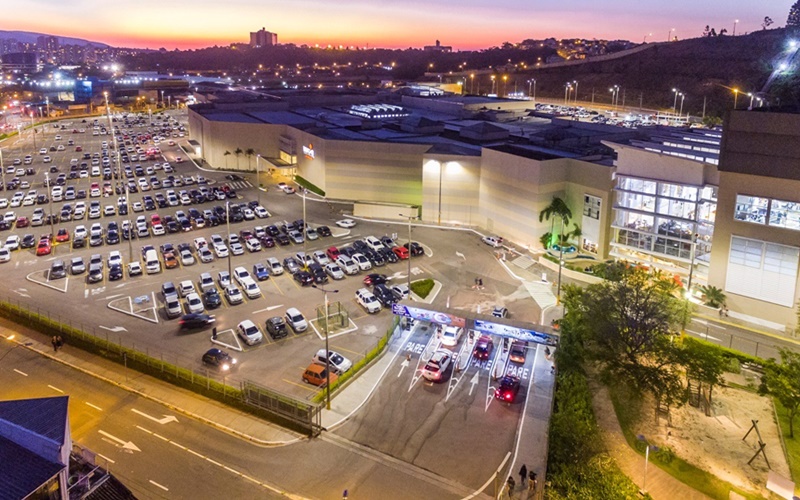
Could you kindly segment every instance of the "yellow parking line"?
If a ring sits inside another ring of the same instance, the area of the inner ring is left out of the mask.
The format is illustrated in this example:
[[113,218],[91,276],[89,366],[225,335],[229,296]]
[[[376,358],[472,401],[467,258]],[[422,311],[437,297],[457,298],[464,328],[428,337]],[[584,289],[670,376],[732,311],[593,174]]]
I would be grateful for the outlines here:
[[271,281],[275,288],[281,295],[285,295],[284,293],[279,286],[275,282],[275,277],[273,276],[271,276],[269,281]]
[[337,350],[348,352],[353,354],[360,355],[363,353],[355,351],[342,347],[336,347]]
[[299,383],[285,379],[282,379],[283,381],[296,386],[301,387],[314,393],[316,393],[318,390],[309,385],[305,384]]

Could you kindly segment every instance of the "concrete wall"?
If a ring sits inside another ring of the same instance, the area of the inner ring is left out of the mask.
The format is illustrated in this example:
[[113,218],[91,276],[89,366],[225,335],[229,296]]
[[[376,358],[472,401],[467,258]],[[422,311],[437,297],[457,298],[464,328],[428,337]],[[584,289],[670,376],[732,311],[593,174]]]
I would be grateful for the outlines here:
[[[222,122],[210,120],[189,110],[189,128],[192,138],[201,143],[203,159],[215,168],[234,170],[256,170],[256,156],[248,157],[242,154],[237,157],[234,153],[238,148],[244,151],[251,148],[257,153],[265,157],[277,157],[279,148],[279,137],[287,131],[286,125],[257,124],[230,122]],[[229,151],[231,155],[225,156],[225,151]],[[261,168],[267,167],[262,163]]]
[[[596,255],[598,259],[605,259],[608,254],[611,239],[613,233],[610,226],[613,215],[613,187],[612,174],[614,169],[610,167],[578,160],[569,160],[568,181],[565,200],[572,211],[573,215],[572,222],[578,224],[584,236],[575,240],[575,244],[580,248],[582,240],[585,236],[598,244]],[[600,218],[594,219],[583,216],[584,195],[591,195],[601,199]],[[571,225],[568,230],[572,231],[575,227]]]
[[706,184],[719,185],[719,173],[716,166],[708,164],[701,164],[695,161],[676,157],[612,143],[613,147],[617,150],[618,157],[615,163],[617,173],[631,176],[681,184],[687,184],[701,186]]
[[439,223],[440,213],[439,199],[441,194],[441,222],[447,224],[454,224],[477,225],[481,220],[479,209],[479,193],[481,170],[481,158],[472,156],[458,156],[425,154],[423,158],[422,179],[422,220],[429,223]]

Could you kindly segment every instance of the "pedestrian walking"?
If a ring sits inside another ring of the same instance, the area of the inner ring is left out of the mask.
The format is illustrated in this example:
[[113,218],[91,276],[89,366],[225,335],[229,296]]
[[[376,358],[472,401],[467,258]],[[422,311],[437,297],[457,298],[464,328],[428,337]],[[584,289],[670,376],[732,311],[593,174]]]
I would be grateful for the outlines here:
[[521,477],[521,481],[520,484],[524,486],[527,476],[528,478],[528,472],[527,468],[525,464],[523,464],[520,469],[519,472],[519,476]]
[[61,336],[57,336],[56,340],[57,342],[57,350],[62,348],[64,343],[62,338]]
[[57,352],[58,348],[58,344],[57,337],[55,336],[53,336],[51,340],[51,343],[55,352]]
[[529,473],[529,492],[534,493],[534,495],[537,487],[537,475],[532,469]]
[[515,481],[513,477],[514,476],[509,476],[507,480],[508,494],[509,498],[511,496],[515,488]]

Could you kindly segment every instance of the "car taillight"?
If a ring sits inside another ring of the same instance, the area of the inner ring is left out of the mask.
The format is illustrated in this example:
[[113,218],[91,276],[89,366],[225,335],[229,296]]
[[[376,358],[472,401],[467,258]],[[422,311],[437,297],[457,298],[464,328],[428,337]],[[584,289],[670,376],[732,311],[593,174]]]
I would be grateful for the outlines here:
[[505,397],[506,400],[510,400],[512,399],[512,395],[510,392],[506,394]]

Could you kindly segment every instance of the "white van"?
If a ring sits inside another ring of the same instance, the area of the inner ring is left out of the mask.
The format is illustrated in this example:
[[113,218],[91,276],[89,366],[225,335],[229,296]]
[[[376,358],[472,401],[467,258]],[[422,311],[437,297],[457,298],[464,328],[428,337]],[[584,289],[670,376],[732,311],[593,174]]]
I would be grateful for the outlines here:
[[56,186],[52,188],[51,192],[51,196],[53,201],[62,201],[63,197],[63,188],[60,186]]
[[380,240],[373,236],[367,236],[364,240],[365,242],[372,250],[377,251],[384,248],[383,244]]
[[161,267],[156,250],[154,249],[149,249],[145,254],[144,258],[145,262],[146,270],[148,274],[153,274],[161,272]]

